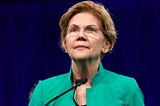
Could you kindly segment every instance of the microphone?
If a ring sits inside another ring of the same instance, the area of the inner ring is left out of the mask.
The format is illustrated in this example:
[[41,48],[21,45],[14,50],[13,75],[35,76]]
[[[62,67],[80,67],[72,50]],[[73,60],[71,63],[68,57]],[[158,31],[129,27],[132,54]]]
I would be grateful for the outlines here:
[[80,79],[79,79],[75,81],[76,85],[67,90],[63,92],[57,96],[48,101],[45,105],[46,106],[47,106],[52,102],[62,96],[67,93],[73,89],[75,89],[79,86],[86,83],[88,80],[85,76],[84,78]]
[[77,87],[81,85],[81,84],[85,84],[88,80],[85,76],[84,78],[76,80],[75,82]]

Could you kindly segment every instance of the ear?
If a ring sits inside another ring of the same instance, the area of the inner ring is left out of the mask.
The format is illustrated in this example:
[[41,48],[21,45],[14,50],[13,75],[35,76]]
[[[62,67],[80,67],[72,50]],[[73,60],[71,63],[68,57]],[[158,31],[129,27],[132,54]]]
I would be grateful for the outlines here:
[[67,54],[67,52],[66,41],[64,40],[62,43],[62,47]]
[[104,53],[104,54],[108,52],[110,50],[110,46],[111,46],[109,42],[108,41],[104,41],[102,49],[102,53]]

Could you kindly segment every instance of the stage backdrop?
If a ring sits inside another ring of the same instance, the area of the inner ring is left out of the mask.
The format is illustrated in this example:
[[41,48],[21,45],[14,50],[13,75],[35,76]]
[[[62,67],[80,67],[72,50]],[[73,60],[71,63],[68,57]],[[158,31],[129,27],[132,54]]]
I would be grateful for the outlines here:
[[[45,0],[37,2],[30,0],[1,0],[0,7],[0,76],[0,106],[27,106],[29,93],[34,84],[41,80],[64,73],[68,73],[70,66],[70,59],[60,48],[59,42],[60,38],[59,20],[62,14],[72,5],[79,1],[73,0],[55,0],[46,2]],[[132,77],[136,79],[143,93],[145,98],[145,102],[146,106],[160,106],[159,98],[160,92],[160,73],[159,68],[160,64],[159,60],[160,60],[159,56],[160,52],[159,47],[160,43],[160,1],[156,0],[96,0],[106,6],[109,10],[115,23],[116,28],[118,33],[118,39],[114,48],[111,54],[109,53],[105,56],[103,60],[104,67],[114,72]]]

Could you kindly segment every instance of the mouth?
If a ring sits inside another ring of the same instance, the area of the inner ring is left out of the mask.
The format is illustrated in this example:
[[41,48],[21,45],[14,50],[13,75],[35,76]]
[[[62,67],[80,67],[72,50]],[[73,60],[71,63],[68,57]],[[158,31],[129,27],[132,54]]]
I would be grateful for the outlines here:
[[80,49],[89,48],[87,46],[79,45],[74,48],[76,49]]

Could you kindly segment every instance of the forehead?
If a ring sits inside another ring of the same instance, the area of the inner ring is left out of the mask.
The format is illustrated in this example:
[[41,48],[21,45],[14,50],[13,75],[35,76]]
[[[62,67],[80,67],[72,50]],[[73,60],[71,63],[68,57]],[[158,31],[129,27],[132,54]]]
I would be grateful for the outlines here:
[[94,15],[90,13],[86,12],[81,12],[83,13],[79,13],[72,17],[69,23],[69,25],[74,25],[83,26],[94,25],[99,26],[99,22],[98,18]]

